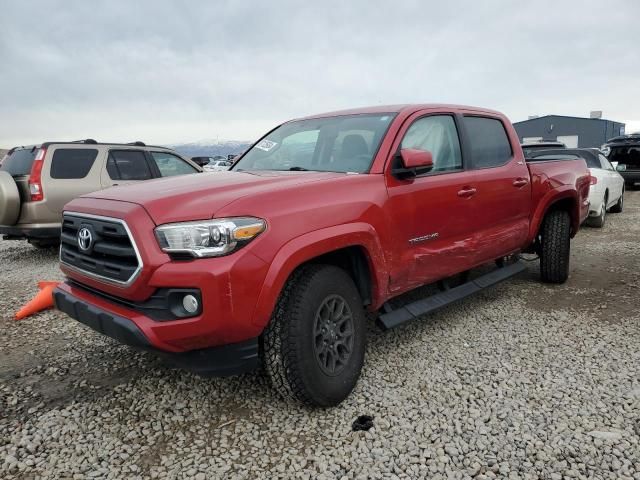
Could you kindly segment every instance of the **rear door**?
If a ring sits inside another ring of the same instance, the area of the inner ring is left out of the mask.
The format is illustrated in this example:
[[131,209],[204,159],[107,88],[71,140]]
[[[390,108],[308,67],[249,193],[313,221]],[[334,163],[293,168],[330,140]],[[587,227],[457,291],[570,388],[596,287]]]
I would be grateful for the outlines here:
[[122,149],[115,148],[109,150],[105,167],[102,173],[101,182],[103,187],[106,188],[111,186],[129,184],[154,178],[151,165],[144,150]]
[[391,290],[403,290],[409,287],[430,283],[470,268],[474,262],[470,247],[476,224],[474,216],[475,190],[474,173],[467,169],[467,160],[461,148],[458,120],[452,112],[436,113],[418,112],[408,119],[400,130],[392,151],[399,152],[401,148],[417,149],[431,152],[435,165],[430,172],[410,179],[398,179],[391,174],[392,165],[395,159],[387,163],[386,174],[390,214],[398,247],[394,253],[394,270],[391,274]]
[[529,172],[519,149],[513,147],[519,141],[514,133],[509,134],[503,119],[497,116],[469,113],[463,115],[462,122],[466,147],[470,154],[471,165],[475,174],[473,179],[477,189],[474,207],[475,240],[473,244],[474,255],[477,264],[493,260],[516,251],[524,245],[528,236],[531,205],[531,189]]

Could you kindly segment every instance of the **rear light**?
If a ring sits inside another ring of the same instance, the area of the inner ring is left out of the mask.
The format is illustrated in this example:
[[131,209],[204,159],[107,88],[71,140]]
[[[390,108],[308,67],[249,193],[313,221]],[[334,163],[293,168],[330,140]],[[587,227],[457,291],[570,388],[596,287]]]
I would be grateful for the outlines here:
[[590,185],[596,185],[598,180],[597,177],[593,176],[590,176]]
[[46,154],[46,148],[40,148],[37,152],[33,162],[28,182],[29,186],[31,201],[42,201],[44,198],[41,179],[41,174],[44,162],[44,158]]

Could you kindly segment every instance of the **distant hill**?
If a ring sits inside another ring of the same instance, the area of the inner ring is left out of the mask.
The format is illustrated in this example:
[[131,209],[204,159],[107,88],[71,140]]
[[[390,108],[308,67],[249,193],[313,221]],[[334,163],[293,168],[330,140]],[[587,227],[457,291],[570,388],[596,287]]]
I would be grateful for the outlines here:
[[200,142],[170,145],[167,147],[174,149],[179,153],[189,157],[198,156],[210,156],[221,155],[225,156],[231,154],[238,154],[243,152],[253,143],[246,141],[224,141],[220,142],[212,141],[204,141]]

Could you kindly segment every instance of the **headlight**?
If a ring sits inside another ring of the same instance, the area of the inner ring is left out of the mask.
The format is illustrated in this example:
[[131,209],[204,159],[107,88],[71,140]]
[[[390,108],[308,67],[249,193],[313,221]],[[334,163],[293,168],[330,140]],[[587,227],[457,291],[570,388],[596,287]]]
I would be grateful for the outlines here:
[[162,250],[167,253],[185,253],[197,257],[209,257],[225,255],[249,242],[266,229],[266,222],[262,219],[250,217],[242,217],[240,218],[228,218],[202,221],[168,224],[155,228],[155,235]]

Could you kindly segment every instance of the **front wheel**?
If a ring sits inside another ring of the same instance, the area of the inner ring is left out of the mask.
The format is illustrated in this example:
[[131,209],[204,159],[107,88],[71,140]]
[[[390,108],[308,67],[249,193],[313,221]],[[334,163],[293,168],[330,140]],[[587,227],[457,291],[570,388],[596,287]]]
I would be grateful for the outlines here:
[[563,283],[567,280],[569,272],[570,250],[571,220],[569,213],[563,210],[557,210],[551,212],[545,217],[541,234],[540,257],[540,270],[542,281],[549,283]]
[[358,291],[351,278],[343,269],[329,265],[310,265],[299,268],[290,278],[281,295],[272,318],[261,339],[261,349],[262,361],[274,387],[283,397],[293,399],[309,405],[325,407],[337,405],[348,396],[357,383],[364,361],[366,331],[364,309]]

